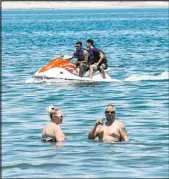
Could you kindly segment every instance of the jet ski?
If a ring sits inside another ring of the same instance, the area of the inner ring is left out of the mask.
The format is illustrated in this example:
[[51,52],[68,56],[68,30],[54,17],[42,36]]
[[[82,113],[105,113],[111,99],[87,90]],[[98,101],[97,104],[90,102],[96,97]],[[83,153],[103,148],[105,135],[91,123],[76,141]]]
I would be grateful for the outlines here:
[[112,81],[111,77],[108,74],[108,69],[105,70],[106,77],[107,78],[103,79],[102,74],[98,70],[93,73],[92,79],[89,78],[89,71],[86,72],[83,77],[80,77],[79,74],[79,68],[75,66],[76,65],[70,62],[71,56],[66,55],[55,58],[41,68],[35,73],[33,77],[35,78],[42,79],[59,79],[72,80],[89,81],[93,81],[100,82],[98,81],[105,82]]

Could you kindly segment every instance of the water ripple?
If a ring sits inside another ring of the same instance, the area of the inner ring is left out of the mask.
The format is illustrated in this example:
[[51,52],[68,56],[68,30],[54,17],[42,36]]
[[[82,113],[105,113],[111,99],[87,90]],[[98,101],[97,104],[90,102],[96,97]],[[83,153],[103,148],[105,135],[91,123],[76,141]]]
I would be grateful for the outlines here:
[[[169,106],[168,99],[168,14],[167,9],[150,9],[128,10],[68,11],[8,11],[2,12],[2,174],[3,178],[63,178],[67,177],[76,178],[131,177],[148,177],[155,178],[168,177],[168,126],[168,110]],[[97,46],[105,51],[109,61],[110,75],[115,81],[108,83],[89,83],[60,80],[36,80],[31,77],[41,66],[62,53],[72,54],[77,39],[84,43],[89,38],[93,38]],[[93,126],[97,117],[104,117],[104,108],[109,103],[115,104],[117,111],[117,119],[123,121],[126,126],[130,139],[130,143],[104,143],[97,140],[93,141],[87,139],[88,132]],[[62,128],[68,139],[65,143],[50,144],[41,142],[41,133],[44,125],[48,122],[49,118],[45,110],[50,105],[55,105],[64,110],[65,116]]]

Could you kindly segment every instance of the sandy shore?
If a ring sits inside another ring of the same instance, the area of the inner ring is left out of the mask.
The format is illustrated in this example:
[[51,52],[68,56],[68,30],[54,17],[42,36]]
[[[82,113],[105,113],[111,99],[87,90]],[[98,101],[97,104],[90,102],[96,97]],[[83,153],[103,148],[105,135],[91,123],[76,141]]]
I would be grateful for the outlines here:
[[126,1],[128,2],[122,1],[111,1],[113,2],[107,1],[78,1],[80,2],[74,1],[30,1],[2,1],[2,10],[29,9],[97,9],[124,8],[167,8],[169,4],[167,1]]

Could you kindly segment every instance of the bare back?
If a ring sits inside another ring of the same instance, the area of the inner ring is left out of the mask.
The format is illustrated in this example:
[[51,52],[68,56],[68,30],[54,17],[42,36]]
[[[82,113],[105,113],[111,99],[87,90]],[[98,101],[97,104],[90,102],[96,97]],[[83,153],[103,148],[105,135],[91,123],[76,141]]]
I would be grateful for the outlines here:
[[43,135],[50,136],[55,136],[55,137],[57,136],[55,135],[60,136],[64,135],[59,125],[54,124],[56,123],[50,122],[44,127],[42,135],[45,136]]

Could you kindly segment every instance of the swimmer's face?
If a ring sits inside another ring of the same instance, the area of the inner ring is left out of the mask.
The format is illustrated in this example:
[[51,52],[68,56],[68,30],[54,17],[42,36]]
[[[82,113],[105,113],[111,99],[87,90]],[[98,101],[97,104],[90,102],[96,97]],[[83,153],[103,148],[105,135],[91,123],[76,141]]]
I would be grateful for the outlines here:
[[112,106],[107,106],[105,111],[105,115],[107,120],[113,120],[115,117],[115,108]]
[[60,121],[61,124],[63,121],[64,115],[62,115],[58,117]]
[[58,116],[54,115],[52,116],[53,120],[57,121],[58,124],[61,124],[63,121],[63,116]]

